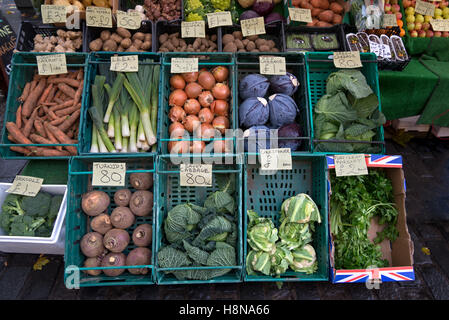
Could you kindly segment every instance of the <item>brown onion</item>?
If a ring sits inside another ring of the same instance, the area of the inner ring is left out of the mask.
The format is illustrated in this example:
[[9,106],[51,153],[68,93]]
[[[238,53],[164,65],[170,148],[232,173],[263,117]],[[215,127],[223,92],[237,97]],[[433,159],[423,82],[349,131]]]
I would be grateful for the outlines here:
[[169,106],[177,106],[182,107],[187,99],[187,95],[186,94],[183,90],[179,89],[176,89],[170,94],[169,99]]
[[214,153],[227,153],[231,152],[231,148],[232,142],[231,140],[215,140],[214,143]]
[[215,98],[217,99],[226,100],[230,95],[230,90],[229,86],[223,83],[217,83],[212,89],[212,93]]
[[193,133],[194,130],[200,126],[200,122],[199,118],[195,115],[189,115],[184,119],[183,123],[184,127],[188,132]]
[[187,73],[182,73],[182,76],[184,80],[188,83],[197,81],[198,77],[198,72],[191,72]]
[[217,82],[222,82],[227,80],[228,78],[229,72],[227,68],[223,66],[216,66],[212,71],[212,73]]
[[227,117],[229,113],[229,104],[227,101],[223,100],[215,100],[211,105],[211,110],[214,115],[221,116],[225,116]]
[[181,136],[184,134],[185,130],[184,126],[179,122],[173,122],[169,127],[169,135],[172,136]]
[[[190,145],[189,141],[170,141],[168,144],[168,152],[170,153],[177,154],[184,153],[188,153],[190,149]],[[180,139],[184,138],[181,136],[177,136],[179,137],[170,137],[173,139]]]
[[181,122],[185,119],[186,115],[186,113],[184,109],[182,107],[178,106],[173,106],[169,111],[169,119],[173,122]]
[[197,99],[189,99],[185,102],[184,107],[184,109],[187,114],[190,115],[197,115],[200,110],[201,110],[201,106]]
[[202,123],[201,125],[196,132],[197,132],[198,137],[205,139],[210,139],[214,138],[215,134],[215,128],[209,123]]
[[210,107],[211,104],[214,100],[214,98],[211,92],[212,91],[203,91],[199,96],[198,98],[199,102],[202,107]]
[[199,84],[195,82],[190,82],[192,83],[188,83],[184,90],[188,98],[196,98],[202,93],[203,87]]
[[212,123],[213,119],[214,119],[214,115],[213,114],[209,108],[203,108],[199,111],[198,116],[198,117],[201,123]]
[[229,128],[230,123],[228,118],[224,116],[219,116],[213,119],[212,125],[215,129],[219,130],[222,135],[224,135],[225,134],[225,130]]
[[205,149],[205,142],[203,141],[193,141],[191,146],[190,148],[190,152],[193,153],[203,153]]
[[204,89],[208,90],[212,89],[215,85],[216,82],[214,77],[211,72],[207,71],[205,71],[200,73],[198,78],[198,82]]
[[184,88],[186,85],[186,83],[182,76],[178,74],[174,75],[170,78],[170,85],[175,89],[184,89]]

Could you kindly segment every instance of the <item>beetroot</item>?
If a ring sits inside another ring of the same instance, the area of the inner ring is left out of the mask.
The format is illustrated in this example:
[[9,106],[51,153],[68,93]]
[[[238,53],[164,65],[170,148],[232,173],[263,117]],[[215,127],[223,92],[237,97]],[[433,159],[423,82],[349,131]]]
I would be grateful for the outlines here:
[[130,237],[127,231],[120,229],[114,228],[106,233],[103,239],[103,243],[106,248],[112,252],[117,253],[121,252],[126,249],[130,241]]
[[[117,267],[124,266],[126,261],[126,256],[122,253],[108,253],[102,260],[101,266],[104,267]],[[126,270],[123,268],[119,269],[103,269],[104,274],[108,275],[109,276],[118,276],[124,272]]]
[[132,235],[132,239],[134,244],[137,246],[142,247],[146,247],[150,245],[152,241],[152,226],[149,224],[144,224],[137,226]]
[[[138,247],[129,252],[129,253],[126,259],[126,266],[145,265],[150,265],[151,263],[151,250],[147,248],[139,247]],[[147,268],[131,268],[127,270],[133,274],[147,274],[149,269]]]
[[104,249],[103,241],[103,237],[100,233],[96,232],[92,232],[85,234],[82,238],[80,244],[80,248],[83,254],[87,257],[95,257],[103,253]]

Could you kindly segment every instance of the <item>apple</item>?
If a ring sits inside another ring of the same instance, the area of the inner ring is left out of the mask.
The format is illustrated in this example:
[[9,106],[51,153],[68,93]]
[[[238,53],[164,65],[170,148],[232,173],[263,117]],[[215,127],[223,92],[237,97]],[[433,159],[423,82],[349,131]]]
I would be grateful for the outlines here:
[[399,12],[394,13],[396,14],[396,18],[397,20],[401,20],[402,18],[402,14],[403,13]]
[[442,37],[449,37],[449,32],[445,31],[443,32],[442,33]]
[[424,16],[420,14],[417,14],[415,17],[415,22],[418,22],[423,23],[424,21]]
[[393,13],[400,12],[400,6],[397,4],[393,4],[391,7],[391,9]]
[[410,36],[412,37],[416,37],[414,38],[418,37],[418,32],[416,30],[412,30],[411,32],[410,30]]
[[429,22],[424,22],[422,25],[422,30],[426,30],[425,31],[429,29],[430,29],[431,26]]
[[429,15],[425,15],[427,16],[424,16],[424,22],[430,22],[433,18],[433,17]]
[[390,3],[393,5],[397,5],[398,4],[398,0],[390,0]]
[[432,30],[428,30],[426,31],[425,32],[425,36],[430,38],[431,37],[435,36],[434,35],[434,32]]
[[406,22],[409,23],[414,23],[415,21],[416,20],[414,15],[408,15],[406,18]]
[[443,17],[439,15],[434,17],[436,18],[434,19],[439,20],[443,20]]
[[449,14],[449,7],[444,7],[442,10],[443,15],[445,15]]
[[408,31],[416,30],[415,29],[415,24],[413,23],[408,23],[407,26]]
[[442,32],[438,31],[435,31],[434,33],[434,37],[441,37],[442,36]]
[[390,12],[392,10],[392,6],[388,3],[386,5],[385,3],[384,10],[386,12]]
[[423,23],[417,22],[415,24],[415,28],[414,29],[419,31],[420,30],[421,30],[423,25],[421,24]]
[[418,33],[418,37],[424,38],[425,36],[426,38],[426,31],[422,30],[421,29]]
[[414,12],[414,7],[411,6],[409,7],[405,10],[405,12],[407,16],[412,15],[414,15],[415,11]]
[[433,3],[436,8],[438,8],[440,5],[440,3],[436,1],[433,2]]
[[443,10],[439,8],[435,8],[434,15],[435,16],[442,16],[443,14]]
[[443,18],[447,20],[448,18],[449,20],[449,13],[447,14],[443,14]]
[[442,1],[440,4],[440,8],[444,10],[445,7],[446,9],[449,5],[449,1]]

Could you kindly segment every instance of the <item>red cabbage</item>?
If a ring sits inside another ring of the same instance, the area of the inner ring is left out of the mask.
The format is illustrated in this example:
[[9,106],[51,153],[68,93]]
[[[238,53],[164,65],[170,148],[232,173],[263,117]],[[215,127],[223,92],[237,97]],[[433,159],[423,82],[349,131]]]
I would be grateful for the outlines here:
[[264,21],[265,24],[269,24],[273,22],[282,21],[284,21],[284,19],[282,15],[277,12],[272,12],[265,16]]
[[300,126],[296,123],[293,123],[282,126],[278,131],[278,147],[281,148],[290,148],[292,152],[293,151],[297,151],[301,144],[302,140],[298,139],[281,139],[281,137],[290,137],[294,138],[303,136],[302,135],[302,131]]
[[240,16],[239,20],[244,20],[254,18],[260,17],[258,13],[252,10],[245,10]]
[[265,16],[272,12],[274,8],[274,1],[272,0],[256,0],[252,7],[252,11],[253,10],[259,14],[261,16]]

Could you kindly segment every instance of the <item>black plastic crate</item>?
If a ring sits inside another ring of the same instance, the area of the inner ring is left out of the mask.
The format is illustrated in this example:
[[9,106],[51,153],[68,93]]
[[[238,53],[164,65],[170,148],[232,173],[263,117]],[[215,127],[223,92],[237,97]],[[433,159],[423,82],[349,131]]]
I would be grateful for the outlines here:
[[[83,41],[83,45],[85,52],[90,52],[89,43],[94,40],[100,37],[101,32],[104,30],[108,30],[112,33],[116,31],[116,27],[105,29],[106,28],[96,27],[86,27],[85,30],[87,30],[83,33],[85,34]],[[133,34],[137,32],[150,33],[152,34],[152,45],[151,50],[145,51],[148,52],[154,52],[153,49],[154,48],[153,43],[154,45],[153,38],[154,32],[153,23],[149,20],[143,20],[140,28],[135,30],[128,30]]]
[[38,34],[45,36],[56,36],[57,30],[61,29],[65,31],[81,31],[83,35],[83,43],[80,49],[77,50],[77,52],[85,52],[85,34],[86,36],[85,27],[85,22],[83,21],[80,22],[80,29],[69,29],[62,27],[58,27],[53,25],[45,24],[47,25],[37,24],[30,21],[22,21],[17,36],[16,44],[15,49],[22,52],[31,52],[34,48],[34,37]]
[[[336,25],[329,27],[310,27],[303,25],[286,25],[284,32],[284,51],[288,52],[309,51],[345,51],[345,36],[344,27],[341,25]],[[287,48],[287,39],[288,35],[293,33],[304,34],[309,35],[311,42],[312,41],[310,35],[319,34],[335,34],[338,41],[339,45],[338,49],[331,49],[333,50],[325,49],[320,49],[314,48],[312,43],[311,44],[313,50],[305,50],[294,48]]]
[[[167,21],[161,20],[156,23],[154,32],[153,43],[154,52],[159,52],[159,35],[166,33],[170,34],[178,32],[181,34],[181,21],[183,20],[179,20]],[[216,45],[217,43],[217,52],[221,51],[221,37],[220,28],[214,28],[210,29],[206,27],[206,35],[217,35]],[[187,44],[192,44],[195,40],[195,38],[184,38]]]
[[[265,28],[266,34],[257,35],[259,37],[268,40],[273,40],[276,44],[276,48],[278,48],[280,53],[283,51],[285,38],[284,29],[284,24],[279,21],[277,22],[275,21],[268,24],[265,24]],[[225,34],[231,34],[235,31],[241,31],[241,27],[239,24],[235,24],[232,26],[220,27],[221,30],[219,51],[223,51],[223,47],[222,38]]]

